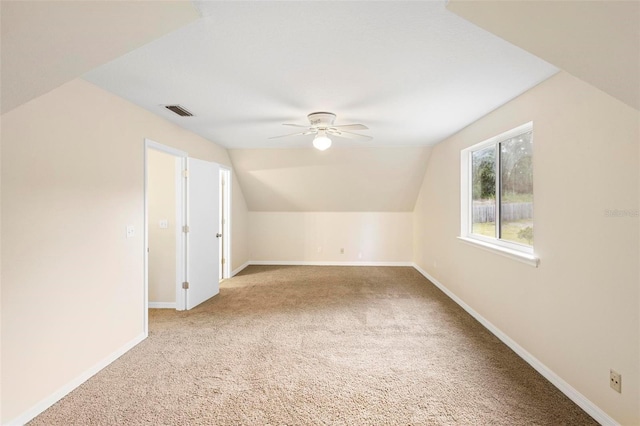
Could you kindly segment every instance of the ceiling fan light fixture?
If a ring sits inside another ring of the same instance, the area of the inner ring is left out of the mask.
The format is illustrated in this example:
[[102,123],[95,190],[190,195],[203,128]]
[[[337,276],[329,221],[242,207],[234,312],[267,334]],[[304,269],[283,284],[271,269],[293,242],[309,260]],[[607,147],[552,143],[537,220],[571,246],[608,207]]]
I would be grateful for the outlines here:
[[331,146],[332,142],[330,138],[328,137],[322,132],[323,133],[318,133],[318,135],[314,138],[313,142],[313,146],[317,149],[321,151],[323,151],[327,149]]
[[333,125],[336,114],[325,112],[316,112],[308,115],[310,126],[286,123],[283,125],[301,128],[299,132],[285,135],[271,137],[268,139],[273,139],[285,137],[315,135],[313,146],[320,151],[324,151],[332,146],[332,141],[329,136],[333,137],[366,140],[372,140],[371,136],[361,134],[352,132],[352,130],[368,130],[368,127],[362,124],[353,124]]

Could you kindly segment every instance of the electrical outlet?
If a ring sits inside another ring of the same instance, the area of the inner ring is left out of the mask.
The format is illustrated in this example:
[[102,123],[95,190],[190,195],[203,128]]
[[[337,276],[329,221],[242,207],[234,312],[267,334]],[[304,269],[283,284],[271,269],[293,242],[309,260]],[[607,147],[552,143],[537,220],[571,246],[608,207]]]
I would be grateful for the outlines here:
[[611,369],[610,372],[610,387],[619,393],[621,393],[621,374]]

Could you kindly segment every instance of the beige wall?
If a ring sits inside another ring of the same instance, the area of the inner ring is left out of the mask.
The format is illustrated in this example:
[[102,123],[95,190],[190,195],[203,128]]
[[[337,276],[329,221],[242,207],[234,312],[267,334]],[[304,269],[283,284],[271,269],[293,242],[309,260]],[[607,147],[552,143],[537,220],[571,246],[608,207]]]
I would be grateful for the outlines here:
[[94,68],[110,61],[200,18],[198,11],[193,3],[188,0],[152,1],[101,1],[93,2],[49,0],[45,1],[0,1],[2,40],[2,57],[0,74],[2,89],[2,114],[16,107],[84,74]]
[[235,173],[232,173],[231,181],[232,179],[231,195],[232,199],[231,226],[232,239],[231,244],[231,270],[232,272],[241,266],[250,259],[249,252],[249,232],[248,211],[246,202],[241,188]]
[[[2,423],[20,415],[143,333],[143,179],[144,137],[186,151],[193,157],[230,165],[226,150],[82,80],[74,80],[47,94],[2,115],[2,333]],[[241,254],[248,241],[233,237],[232,243]],[[126,225],[135,225],[136,237],[125,239]],[[234,195],[241,196],[240,188],[235,188]]]
[[[414,214],[414,261],[485,318],[621,424],[640,424],[640,385],[639,222],[639,217],[605,217],[605,210],[619,209],[634,212],[639,208],[639,113],[630,107],[566,73],[562,72],[439,144],[433,149]],[[470,246],[456,239],[460,231],[460,150],[531,120],[534,122],[535,250],[542,262],[537,268]],[[608,380],[610,367],[623,374],[623,393],[619,394],[610,389]]]
[[[149,244],[148,267],[148,280],[149,302],[176,302],[176,204],[177,200],[176,187],[176,165],[177,157],[149,148],[147,155],[148,196]],[[160,220],[168,220],[168,228],[160,228]]]
[[587,1],[519,1],[489,0],[478,1],[460,0],[449,0],[447,9],[478,26],[593,85],[640,111],[640,1],[591,0]]
[[[249,212],[251,251],[250,257],[252,261],[307,261],[330,262],[412,262],[412,234],[413,230],[412,213],[382,212]],[[344,248],[344,254],[340,254],[340,248]]]

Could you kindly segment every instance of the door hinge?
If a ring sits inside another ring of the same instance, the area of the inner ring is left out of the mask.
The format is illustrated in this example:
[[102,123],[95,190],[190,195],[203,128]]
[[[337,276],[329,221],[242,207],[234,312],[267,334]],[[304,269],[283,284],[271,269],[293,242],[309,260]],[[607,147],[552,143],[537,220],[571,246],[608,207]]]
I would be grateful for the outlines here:
[[183,282],[182,284],[182,288],[185,289],[189,289],[189,282]]
[[226,259],[224,258],[222,258],[221,263],[224,265],[226,261]]
[[183,169],[183,176],[184,178],[188,178],[189,176],[189,172],[186,168],[184,171]]
[[191,232],[190,231],[190,230],[188,225],[184,225],[182,228],[182,232],[187,233]]

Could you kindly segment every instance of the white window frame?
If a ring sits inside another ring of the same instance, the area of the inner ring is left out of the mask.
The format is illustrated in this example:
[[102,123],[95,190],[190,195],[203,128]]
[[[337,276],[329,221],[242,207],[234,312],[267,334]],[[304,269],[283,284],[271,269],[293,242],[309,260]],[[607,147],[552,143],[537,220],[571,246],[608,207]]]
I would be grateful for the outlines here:
[[[472,233],[472,161],[471,153],[491,146],[495,146],[505,141],[521,134],[533,131],[533,122],[529,122],[462,150],[461,155],[461,228],[459,239],[474,246],[494,252],[537,267],[540,259],[534,254],[534,247],[503,240],[484,236]],[[497,148],[496,169],[496,231],[500,226],[500,180],[501,176],[500,165],[500,150]]]

